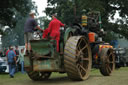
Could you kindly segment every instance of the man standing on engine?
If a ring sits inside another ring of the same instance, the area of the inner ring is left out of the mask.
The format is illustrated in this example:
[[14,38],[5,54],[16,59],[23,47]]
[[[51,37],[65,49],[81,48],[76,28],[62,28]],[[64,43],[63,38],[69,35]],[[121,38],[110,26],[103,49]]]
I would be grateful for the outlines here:
[[61,26],[65,27],[64,26],[63,22],[62,24],[61,21],[60,21],[55,17],[58,15],[54,14],[52,16],[52,21],[50,23],[48,28],[44,31],[43,38],[45,38],[48,33],[50,33],[50,37],[52,37],[52,39],[56,40],[57,52],[59,52],[59,47],[60,33],[60,27],[63,27]]
[[38,25],[35,19],[34,18],[35,14],[33,13],[28,14],[31,16],[26,20],[24,28],[24,36],[25,42],[26,54],[30,53],[29,52],[29,51],[32,52],[32,49],[30,44],[30,40],[33,40],[33,34],[36,29],[39,29],[37,30],[43,31]]

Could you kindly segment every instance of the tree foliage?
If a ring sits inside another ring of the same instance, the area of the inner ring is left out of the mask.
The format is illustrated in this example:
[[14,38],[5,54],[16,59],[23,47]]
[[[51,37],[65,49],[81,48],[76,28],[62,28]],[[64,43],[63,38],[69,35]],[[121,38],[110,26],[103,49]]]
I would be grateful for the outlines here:
[[[116,33],[118,33],[124,36],[128,39],[128,19],[127,21],[128,17],[128,7],[127,3],[128,5],[128,0],[48,0],[48,6],[45,10],[46,14],[50,16],[51,14],[56,12],[58,14],[58,18],[63,22],[69,25],[70,25],[78,19],[81,15],[81,13],[83,9],[95,11],[99,11],[101,12],[103,28],[108,31],[112,31]],[[109,21],[111,20],[109,19],[114,20],[114,15],[117,13],[115,12],[119,12],[119,16],[122,18],[115,20],[117,21],[113,23]]]
[[19,12],[22,16],[26,16],[29,11],[30,13],[30,10],[34,8],[34,6],[31,0],[3,0],[1,1],[0,2],[0,24],[4,25],[5,26],[14,27],[16,25],[17,19],[16,17]]
[[41,28],[46,29],[47,28],[50,21],[46,16],[42,17],[39,17],[37,21],[38,21],[38,25],[39,24]]
[[[0,5],[1,9],[0,7],[0,24],[3,26],[7,26],[9,27],[3,30],[1,28],[0,31],[2,35],[2,46],[4,47],[8,47],[10,45],[24,45],[24,24],[26,20],[27,17],[28,19],[28,15],[31,10],[35,10],[36,13],[37,11],[36,7],[37,8],[35,5],[35,3],[30,0],[3,0],[3,3],[7,3],[6,4],[6,5],[4,4],[2,8]],[[8,2],[8,6],[7,4]]]
[[6,28],[6,30],[4,31],[4,35],[2,35],[2,46],[4,47],[8,47],[10,45],[24,45],[24,22],[25,22],[27,17],[23,17],[19,15],[19,16],[16,17],[19,18],[19,21],[17,22],[15,27],[13,28],[8,28],[10,27]]

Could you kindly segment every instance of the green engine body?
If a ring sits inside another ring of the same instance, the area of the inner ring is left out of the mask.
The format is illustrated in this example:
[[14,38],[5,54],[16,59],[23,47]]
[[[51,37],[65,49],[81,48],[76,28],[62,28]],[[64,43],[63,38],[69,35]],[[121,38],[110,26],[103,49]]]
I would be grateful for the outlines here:
[[[25,56],[25,67],[31,67],[33,71],[47,71],[45,72],[49,71],[54,72],[58,71],[62,71],[62,64],[61,66],[62,60],[61,62],[62,56],[57,52],[56,51],[56,41],[54,40],[43,39],[41,40],[32,40],[31,43],[32,48],[33,52],[32,54],[28,55]],[[27,69],[30,70],[30,69],[31,68]]]

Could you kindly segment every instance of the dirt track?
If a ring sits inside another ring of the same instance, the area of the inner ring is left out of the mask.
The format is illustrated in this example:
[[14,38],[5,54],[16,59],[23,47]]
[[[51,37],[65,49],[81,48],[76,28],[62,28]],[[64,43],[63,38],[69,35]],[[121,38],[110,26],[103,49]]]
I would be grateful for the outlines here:
[[69,80],[66,74],[61,74],[63,75],[57,74],[53,74],[50,78],[49,80],[45,81],[41,81],[35,82],[29,79],[27,75],[25,73],[24,75],[20,73],[16,74],[14,79],[10,79],[6,73],[6,75],[4,74],[5,75],[0,75],[0,85],[128,85],[128,68],[122,68],[120,69],[119,69],[115,71],[114,71],[112,76],[106,77],[102,76],[98,70],[92,70],[90,75],[89,79],[88,79],[84,81],[73,81]]

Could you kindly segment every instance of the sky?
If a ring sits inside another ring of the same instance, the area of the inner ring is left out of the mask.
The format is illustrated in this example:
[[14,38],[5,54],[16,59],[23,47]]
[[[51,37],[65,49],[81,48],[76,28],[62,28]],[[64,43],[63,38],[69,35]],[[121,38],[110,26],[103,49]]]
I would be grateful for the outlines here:
[[36,4],[38,8],[37,9],[40,17],[41,16],[46,16],[44,12],[43,12],[47,6],[47,0],[31,0],[36,2],[34,3]]
[[[37,5],[38,9],[37,8],[39,15],[40,16],[45,16],[47,15],[43,12],[47,6],[47,0],[31,0],[36,2],[34,3]],[[114,17],[115,18],[116,18],[115,20],[111,20],[111,19],[109,20],[113,22],[118,18],[119,18],[119,14],[117,12]]]

